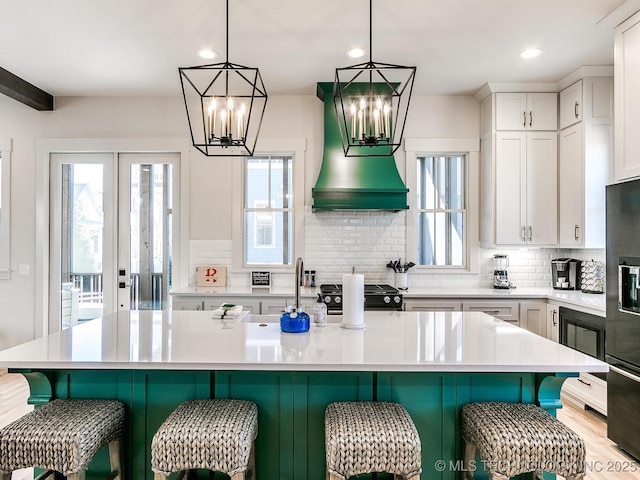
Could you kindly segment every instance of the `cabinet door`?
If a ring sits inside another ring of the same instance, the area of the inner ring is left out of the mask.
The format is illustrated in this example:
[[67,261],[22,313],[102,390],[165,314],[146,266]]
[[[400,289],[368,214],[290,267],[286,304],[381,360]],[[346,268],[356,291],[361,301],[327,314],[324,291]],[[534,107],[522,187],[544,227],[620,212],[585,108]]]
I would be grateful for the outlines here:
[[555,305],[547,304],[547,316],[546,321],[547,325],[546,332],[546,337],[551,340],[555,342],[559,342],[559,307]]
[[526,111],[527,111],[527,98],[525,93],[496,93],[496,130],[526,130],[528,118]]
[[583,124],[577,124],[561,131],[560,135],[559,162],[559,192],[559,242],[561,246],[573,247],[582,245],[584,237],[584,183],[583,179],[584,157]]
[[495,244],[502,245],[524,244],[525,238],[522,232],[525,227],[525,209],[523,192],[525,192],[526,178],[526,132],[497,132],[496,137],[495,206]]
[[557,183],[557,132],[529,132],[527,136],[526,169],[526,240],[531,245],[556,245],[558,240],[558,230],[557,219],[558,211],[557,192],[558,188]]
[[412,299],[412,300],[404,300],[404,311],[425,311],[429,312],[438,311],[462,311],[462,304],[458,302],[443,300]]
[[249,297],[234,297],[225,298],[215,297],[208,298],[204,300],[204,310],[216,310],[223,303],[230,303],[243,306],[243,311],[248,311],[255,314],[260,314],[260,300]]
[[191,297],[188,296],[184,297],[172,297],[172,310],[196,310],[198,311],[203,310],[203,299],[198,297]]
[[583,109],[582,100],[583,82],[581,80],[561,91],[559,95],[560,113],[560,128],[563,129],[583,120]]
[[[280,314],[284,312],[287,306],[287,301],[283,296],[282,298],[268,299],[264,299],[261,301],[260,312],[262,314]],[[291,298],[288,303],[292,304],[294,303]],[[310,310],[305,309],[309,314]]]
[[547,337],[547,326],[546,322],[547,312],[547,304],[542,302],[520,302],[520,326],[536,334]]
[[637,131],[640,124],[640,71],[640,12],[638,12],[616,28],[615,33],[614,63],[615,115],[615,180],[621,180],[640,176],[640,136]]
[[533,130],[557,131],[558,120],[557,119],[557,93],[528,93],[526,96],[527,104],[526,117],[526,129]]

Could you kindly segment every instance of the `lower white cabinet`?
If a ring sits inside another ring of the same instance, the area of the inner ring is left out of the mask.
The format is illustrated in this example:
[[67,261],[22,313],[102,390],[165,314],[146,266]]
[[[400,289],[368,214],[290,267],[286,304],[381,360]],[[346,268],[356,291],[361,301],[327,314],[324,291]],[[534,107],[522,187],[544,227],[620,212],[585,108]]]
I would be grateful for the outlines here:
[[546,320],[547,326],[546,333],[546,337],[551,340],[555,342],[559,342],[559,306],[551,304],[547,304],[547,316]]
[[200,297],[193,297],[186,296],[182,297],[172,297],[172,310],[187,310],[191,311],[195,310],[198,311],[204,309],[204,300]]
[[607,386],[606,381],[588,373],[581,373],[579,377],[575,378],[570,378],[565,381],[562,388],[562,393],[566,399],[584,408],[588,405],[605,416],[607,415]]
[[525,302],[520,302],[520,327],[524,328],[532,332],[545,337],[547,336],[547,303],[543,301],[527,301]]
[[512,323],[519,324],[519,303],[515,301],[476,300],[478,301],[463,301],[463,311],[475,311],[482,312]]
[[248,311],[252,313],[260,313],[260,300],[249,297],[229,297],[223,300],[218,297],[212,297],[204,299],[204,310],[215,310],[219,308],[222,303],[232,303],[236,305],[243,305],[243,311]]

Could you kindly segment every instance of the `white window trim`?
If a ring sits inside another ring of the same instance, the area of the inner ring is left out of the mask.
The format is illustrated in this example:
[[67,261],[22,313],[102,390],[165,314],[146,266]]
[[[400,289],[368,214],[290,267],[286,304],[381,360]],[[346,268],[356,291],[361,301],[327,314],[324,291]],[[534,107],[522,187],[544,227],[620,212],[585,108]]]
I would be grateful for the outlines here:
[[449,156],[462,155],[466,156],[465,177],[465,187],[467,216],[465,230],[466,252],[465,267],[446,267],[420,266],[416,265],[416,269],[425,273],[444,273],[448,274],[479,273],[478,257],[479,241],[478,231],[479,221],[479,139],[475,138],[407,138],[404,143],[405,157],[405,176],[408,189],[409,187],[408,204],[409,208],[406,221],[407,249],[407,258],[417,258],[418,249],[417,234],[417,208],[415,191],[417,187],[416,168],[417,158],[427,156]]
[[243,213],[244,197],[244,159],[235,161],[233,165],[233,177],[234,191],[232,210],[232,272],[239,273],[254,271],[261,268],[278,272],[292,272],[295,267],[295,258],[304,256],[304,205],[305,187],[306,139],[302,138],[291,138],[277,139],[259,139],[253,156],[271,156],[279,154],[291,155],[293,163],[293,220],[294,224],[292,265],[267,265],[263,267],[258,265],[244,265],[244,217]]
[[0,138],[0,159],[2,171],[1,199],[2,211],[0,219],[0,279],[6,280],[10,279],[11,273],[10,239],[11,217],[11,167],[12,139],[4,138]]
[[147,139],[125,138],[47,138],[36,140],[36,233],[35,286],[35,336],[39,337],[53,332],[56,327],[49,324],[49,220],[50,213],[49,194],[50,159],[52,153],[159,153],[176,152],[180,154],[180,207],[179,230],[174,247],[176,253],[173,273],[175,282],[174,288],[188,285],[189,271],[189,161],[191,153],[200,154],[183,138],[151,138]]

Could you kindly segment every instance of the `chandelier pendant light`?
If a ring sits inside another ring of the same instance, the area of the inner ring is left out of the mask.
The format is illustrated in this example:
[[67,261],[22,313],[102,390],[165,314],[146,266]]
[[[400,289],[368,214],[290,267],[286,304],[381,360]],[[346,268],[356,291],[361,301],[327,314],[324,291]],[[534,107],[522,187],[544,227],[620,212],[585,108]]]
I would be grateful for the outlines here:
[[336,69],[333,93],[333,99],[345,157],[390,156],[401,146],[416,71],[416,67],[403,66],[373,61],[372,46],[372,0],[369,0],[369,62]]
[[207,156],[252,156],[255,149],[268,97],[258,68],[249,67],[229,62],[229,1],[226,0],[226,57],[224,62],[199,66],[179,68],[182,90],[193,146]]

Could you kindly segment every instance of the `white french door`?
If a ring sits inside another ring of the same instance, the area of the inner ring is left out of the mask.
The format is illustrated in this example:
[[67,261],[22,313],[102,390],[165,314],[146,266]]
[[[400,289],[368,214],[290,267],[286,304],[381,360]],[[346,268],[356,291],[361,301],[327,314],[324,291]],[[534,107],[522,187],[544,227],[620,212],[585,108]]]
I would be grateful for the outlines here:
[[179,154],[167,153],[74,153],[70,154],[50,154],[50,247],[49,330],[54,331],[119,310],[161,310],[167,308],[169,287],[171,283],[172,250],[178,233],[173,213],[179,194]]

